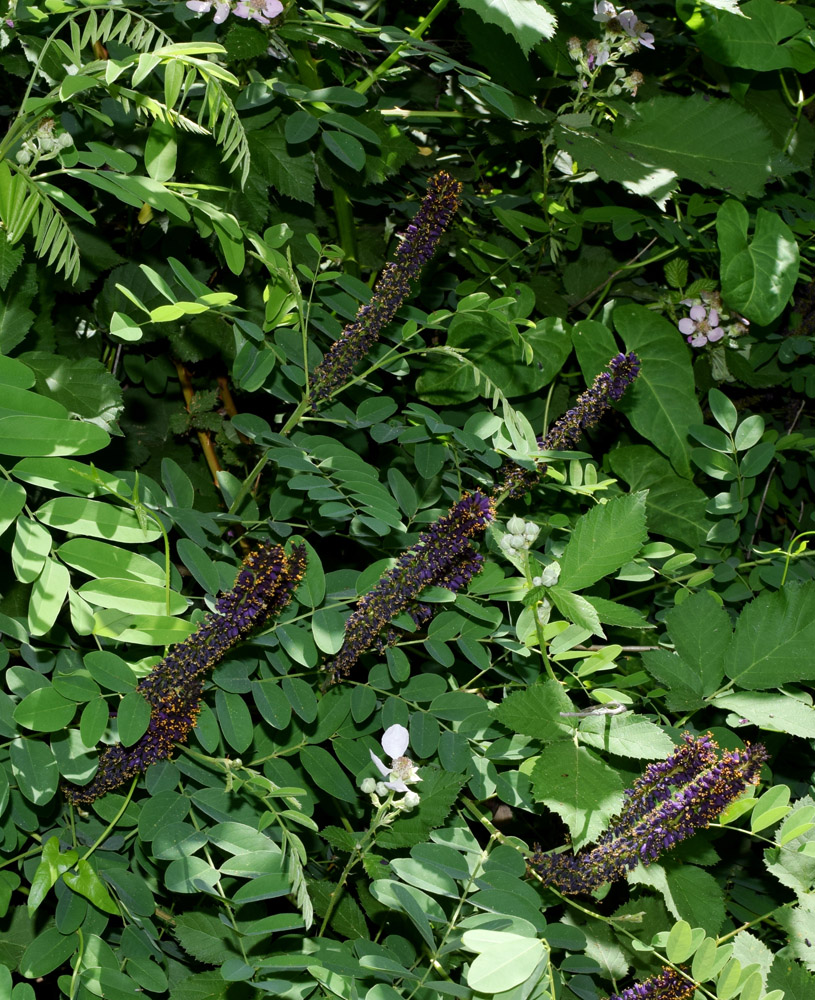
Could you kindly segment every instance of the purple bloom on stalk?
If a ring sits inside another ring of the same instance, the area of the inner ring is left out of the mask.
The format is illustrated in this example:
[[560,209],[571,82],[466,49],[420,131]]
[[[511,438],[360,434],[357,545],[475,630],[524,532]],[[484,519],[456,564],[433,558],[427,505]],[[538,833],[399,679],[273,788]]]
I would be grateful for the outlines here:
[[233,589],[220,595],[216,603],[217,613],[208,615],[190,637],[175,646],[136,687],[152,710],[147,732],[130,748],[117,744],[107,747],[101,754],[96,775],[87,786],[65,788],[66,797],[74,804],[88,803],[118,787],[156,762],[172,756],[177,743],[185,742],[199,714],[205,673],[221,661],[232,646],[277,614],[287,605],[305,570],[305,547],[293,545],[288,557],[281,546],[263,547],[253,552],[244,560]]
[[573,448],[579,440],[584,430],[596,426],[610,407],[611,402],[619,401],[640,372],[640,361],[634,353],[621,354],[614,357],[607,366],[609,370],[597,375],[591,387],[578,397],[575,406],[564,414],[552,427],[542,441],[542,450],[561,450]]
[[714,308],[707,309],[702,305],[692,305],[688,317],[681,319],[678,324],[679,331],[684,335],[691,346],[701,347],[708,343],[713,343],[721,339],[724,335],[724,331],[719,325],[719,312]]
[[327,398],[352,376],[355,366],[363,359],[378,340],[383,329],[392,319],[410,292],[411,282],[417,278],[422,268],[431,258],[459,206],[462,185],[443,170],[429,179],[427,194],[395,253],[395,260],[387,264],[374,286],[371,300],[360,308],[353,322],[344,329],[313,373],[311,395],[314,402]]
[[691,1000],[696,990],[696,985],[694,981],[682,975],[679,971],[666,967],[659,973],[643,981],[612,995],[608,1000]]
[[[641,367],[638,357],[633,352],[626,354],[619,353],[607,365],[608,370],[597,375],[591,387],[578,397],[576,404],[555,423],[544,438],[538,440],[541,450],[560,450],[573,448],[578,442],[584,430],[597,425],[602,417],[610,408],[610,401],[618,402],[638,375]],[[538,462],[535,470],[525,469],[513,462],[508,464],[502,479],[494,492],[495,497],[504,492],[511,496],[522,496],[538,481],[539,476],[546,468],[545,463]]]
[[399,633],[388,627],[392,619],[405,612],[410,613],[418,625],[432,617],[432,609],[418,600],[420,593],[428,586],[439,586],[457,593],[481,568],[482,558],[469,540],[485,531],[495,514],[491,499],[478,491],[460,499],[440,518],[421,534],[417,542],[400,556],[395,566],[381,578],[371,591],[362,596],[346,622],[343,646],[328,667],[335,681],[347,676],[363,652],[371,648],[381,651],[398,640]]
[[737,751],[725,751],[719,759],[717,745],[708,734],[698,737],[685,733],[682,746],[664,761],[650,764],[625,794],[626,800],[622,811],[594,847],[585,848],[574,854],[534,855],[531,866],[542,876],[543,885],[552,885],[567,894],[592,892],[604,884],[622,878],[639,864],[650,865],[662,853],[706,827],[746,790],[748,785],[757,783],[761,766],[767,758],[765,748],[759,744]]

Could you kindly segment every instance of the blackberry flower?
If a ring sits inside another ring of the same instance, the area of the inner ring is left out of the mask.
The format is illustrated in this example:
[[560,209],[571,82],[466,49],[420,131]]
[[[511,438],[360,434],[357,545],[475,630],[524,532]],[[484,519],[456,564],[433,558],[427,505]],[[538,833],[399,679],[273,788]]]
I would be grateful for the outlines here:
[[[541,450],[570,450],[575,447],[584,431],[597,425],[606,412],[611,408],[610,404],[620,400],[629,386],[633,383],[640,371],[640,361],[632,351],[628,354],[618,354],[607,365],[608,370],[597,375],[591,387],[578,397],[575,406],[564,414],[550,429],[546,436],[538,441]],[[539,462],[537,470],[525,469],[511,462],[507,467],[496,493],[506,493],[511,496],[521,496],[534,486],[546,465]]]
[[131,748],[117,744],[107,747],[101,754],[96,775],[87,786],[64,788],[67,799],[75,804],[88,803],[126,782],[153,763],[171,757],[177,743],[185,742],[199,714],[205,673],[218,664],[235,644],[276,615],[287,605],[305,570],[305,547],[294,545],[288,557],[281,546],[263,547],[249,554],[244,561],[232,590],[220,595],[216,603],[216,613],[207,615],[194,633],[174,647],[136,687],[151,707],[150,723],[146,732]]
[[432,609],[418,600],[420,594],[427,586],[440,586],[455,592],[465,585],[481,568],[482,558],[469,540],[485,531],[495,514],[491,499],[479,491],[463,497],[421,535],[415,545],[402,554],[393,568],[387,572],[371,590],[361,598],[346,622],[344,643],[335,659],[327,665],[335,681],[347,675],[362,653],[371,648],[381,651],[398,640],[398,632],[387,628],[393,618],[404,612],[410,613],[417,624],[422,624],[432,617]]
[[311,397],[314,404],[328,397],[352,376],[355,366],[363,359],[378,340],[383,329],[392,319],[410,292],[411,284],[434,254],[440,239],[459,207],[462,185],[443,170],[428,180],[427,194],[413,221],[402,235],[402,241],[395,253],[395,260],[386,265],[374,286],[372,298],[360,308],[355,319],[342,332],[312,374]]
[[691,1000],[696,990],[696,984],[676,970],[666,967],[659,973],[640,983],[635,984],[608,998],[608,1000]]
[[685,733],[682,746],[664,761],[651,764],[625,793],[626,801],[622,811],[594,847],[581,850],[575,854],[535,855],[531,863],[541,876],[544,885],[553,885],[567,894],[592,892],[604,884],[622,878],[639,864],[649,865],[663,853],[707,826],[744,792],[748,785],[757,783],[761,766],[767,758],[765,748],[759,744],[737,751],[726,751],[719,758],[717,745],[708,734],[698,737]]

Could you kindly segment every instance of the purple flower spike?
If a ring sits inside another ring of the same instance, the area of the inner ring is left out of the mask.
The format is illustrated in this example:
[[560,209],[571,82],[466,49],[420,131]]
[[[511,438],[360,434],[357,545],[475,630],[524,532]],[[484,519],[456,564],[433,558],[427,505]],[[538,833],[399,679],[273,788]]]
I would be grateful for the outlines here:
[[637,983],[608,998],[608,1000],[691,1000],[697,987],[693,980],[682,975],[679,971],[666,967],[658,974],[649,978],[641,983]]
[[185,742],[199,714],[205,673],[221,661],[232,646],[277,614],[287,605],[305,570],[305,547],[293,545],[288,557],[281,546],[263,547],[253,552],[244,560],[233,589],[221,595],[216,604],[217,614],[210,614],[186,640],[175,646],[136,687],[152,709],[148,731],[131,748],[117,744],[107,747],[101,754],[96,775],[87,786],[64,788],[67,800],[75,804],[86,804],[120,786],[155,762],[172,757],[176,744]]
[[[545,438],[537,440],[542,450],[569,450],[577,444],[584,430],[597,425],[605,413],[611,408],[610,402],[618,402],[639,374],[641,366],[637,355],[632,352],[627,354],[617,354],[607,365],[608,371],[600,373],[595,379],[591,387],[578,397],[576,404],[553,425]],[[506,465],[503,476],[494,492],[496,497],[503,493],[516,497],[524,495],[538,480],[540,475],[545,469],[545,463],[538,463],[537,470],[525,469],[513,462]]]
[[648,765],[645,771],[625,793],[626,801],[622,811],[594,847],[583,849],[574,854],[534,855],[531,863],[541,876],[544,885],[552,885],[567,894],[592,892],[604,884],[622,878],[639,864],[649,865],[663,853],[710,824],[752,784],[757,784],[761,766],[768,757],[762,744],[748,745],[743,751],[725,751],[719,759],[717,746],[708,733],[698,738],[685,732],[682,745],[664,761]]
[[429,179],[426,196],[418,212],[402,237],[393,262],[387,264],[374,286],[372,298],[360,308],[354,321],[345,328],[313,373],[311,395],[314,404],[329,397],[352,376],[355,366],[362,361],[379,338],[382,330],[392,319],[410,292],[411,283],[418,277],[423,266],[430,260],[459,206],[462,185],[443,170]]
[[714,308],[707,309],[702,305],[692,305],[689,311],[689,316],[680,320],[678,324],[679,331],[684,335],[691,346],[701,347],[708,343],[713,343],[721,339],[724,335],[724,331],[719,325],[719,312]]
[[479,491],[458,500],[448,512],[421,534],[416,544],[402,554],[393,568],[387,572],[371,590],[361,598],[346,622],[343,646],[327,667],[335,681],[347,676],[363,652],[371,648],[380,652],[397,641],[400,633],[388,628],[391,620],[404,612],[409,613],[417,624],[424,624],[434,614],[430,606],[419,602],[418,597],[427,586],[438,586],[457,592],[479,571],[483,560],[469,540],[485,531],[494,518],[495,512],[491,499]]
[[577,444],[584,430],[597,425],[602,417],[610,408],[610,403],[620,400],[628,387],[633,383],[640,371],[640,361],[634,353],[625,354],[621,353],[611,360],[607,366],[609,371],[600,373],[595,379],[592,386],[578,398],[576,405],[560,418],[552,427],[542,442],[542,449],[547,450],[571,449]]

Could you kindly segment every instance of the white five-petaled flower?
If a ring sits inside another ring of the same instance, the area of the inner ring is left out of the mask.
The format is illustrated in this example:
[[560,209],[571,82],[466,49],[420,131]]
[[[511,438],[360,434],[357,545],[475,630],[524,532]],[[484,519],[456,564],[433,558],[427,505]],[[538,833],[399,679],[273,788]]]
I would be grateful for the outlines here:
[[719,325],[719,312],[714,308],[707,309],[702,305],[691,305],[689,317],[679,320],[678,329],[687,339],[688,343],[695,347],[701,347],[719,340],[724,336],[724,331]]
[[409,758],[404,755],[409,743],[409,732],[403,725],[395,724],[387,729],[383,735],[381,742],[384,751],[391,759],[391,768],[387,767],[377,755],[370,751],[371,758],[382,776],[391,779],[384,782],[385,787],[396,792],[409,792],[408,785],[422,780],[419,776],[416,766]]
[[235,3],[230,0],[186,0],[186,6],[191,10],[197,13],[206,13],[211,9],[214,2],[215,12],[213,21],[218,24],[223,23],[231,11],[237,17],[244,19],[253,19],[267,26],[271,20],[283,12],[283,4],[278,0],[239,0]]

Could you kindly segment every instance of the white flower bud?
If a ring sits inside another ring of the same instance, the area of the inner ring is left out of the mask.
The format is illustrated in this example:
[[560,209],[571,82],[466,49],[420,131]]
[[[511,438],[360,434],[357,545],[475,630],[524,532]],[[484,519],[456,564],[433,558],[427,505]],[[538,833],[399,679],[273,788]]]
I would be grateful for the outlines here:
[[514,535],[522,534],[524,530],[525,524],[524,520],[516,515],[514,515],[507,521],[507,530]]
[[360,784],[360,788],[363,794],[367,795],[373,793],[376,788],[376,783],[375,779],[371,777],[366,777]]
[[420,795],[414,791],[408,791],[404,796],[402,800],[402,807],[404,811],[409,811],[417,807],[420,801]]
[[555,562],[544,568],[540,578],[542,587],[543,586],[551,587],[557,584],[561,571],[561,565]]

